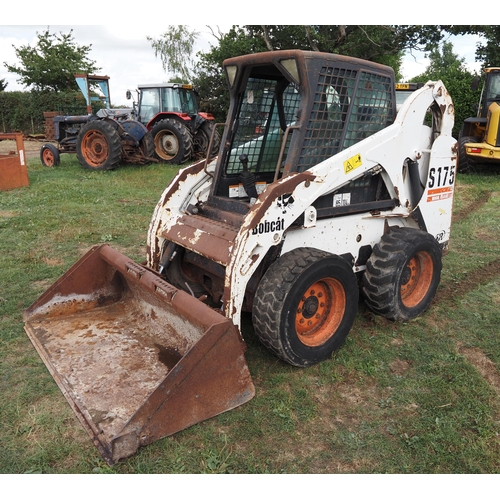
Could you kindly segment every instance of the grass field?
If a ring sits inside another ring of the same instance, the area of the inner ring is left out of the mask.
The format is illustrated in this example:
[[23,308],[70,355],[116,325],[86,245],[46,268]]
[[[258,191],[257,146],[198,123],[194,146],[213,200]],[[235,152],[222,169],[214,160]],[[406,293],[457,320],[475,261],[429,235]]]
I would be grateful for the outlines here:
[[392,323],[369,312],[361,301],[355,324],[344,346],[329,360],[306,370],[290,367],[272,356],[254,337],[249,316],[244,318],[243,335],[248,346],[247,360],[256,388],[256,398],[243,406],[147,446],[126,461],[109,468],[91,442],[31,344],[23,328],[22,311],[94,244],[105,242],[137,261],[144,260],[147,229],[155,204],[176,169],[157,165],[141,167],[125,166],[111,172],[91,172],[81,169],[74,156],[63,155],[59,168],[43,168],[37,158],[29,161],[30,187],[0,193],[0,423],[0,472],[5,473],[106,473],[363,473],[480,474],[497,472],[500,465],[500,345],[497,334],[500,323],[500,177],[492,170],[472,175],[458,175],[451,249],[444,259],[442,281],[432,308],[425,315],[406,324]]

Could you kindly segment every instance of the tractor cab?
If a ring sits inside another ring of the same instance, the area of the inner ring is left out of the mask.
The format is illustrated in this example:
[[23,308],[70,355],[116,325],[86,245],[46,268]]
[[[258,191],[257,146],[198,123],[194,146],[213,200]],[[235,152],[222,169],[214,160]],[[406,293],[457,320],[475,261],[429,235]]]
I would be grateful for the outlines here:
[[166,112],[170,112],[182,114],[186,114],[192,117],[196,116],[198,112],[198,104],[196,95],[192,85],[172,83],[164,83],[160,84],[138,85],[139,95],[138,110],[139,120],[146,125],[159,113]]

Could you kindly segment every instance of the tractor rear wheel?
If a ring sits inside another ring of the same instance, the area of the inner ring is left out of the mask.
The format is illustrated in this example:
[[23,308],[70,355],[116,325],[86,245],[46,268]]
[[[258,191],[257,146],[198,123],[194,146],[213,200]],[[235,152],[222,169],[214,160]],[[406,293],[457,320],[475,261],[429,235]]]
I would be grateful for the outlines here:
[[373,311],[389,319],[399,321],[405,321],[415,318],[428,309],[434,297],[439,284],[442,266],[442,251],[436,239],[427,232],[417,229],[406,227],[397,227],[382,236],[381,240],[374,248],[372,254],[368,260],[363,278],[363,292],[366,303]]
[[151,130],[151,134],[153,138],[155,147],[155,156],[161,161],[168,164],[181,164],[187,162],[191,157],[193,153],[193,141],[191,133],[187,127],[175,119],[167,118],[160,121],[153,126]]
[[105,121],[99,120],[93,120],[85,124],[81,129],[77,137],[76,146],[76,151],[79,162],[83,168],[93,170],[112,170],[120,163],[122,156],[122,148],[120,135],[115,127],[111,124]]
[[330,357],[332,353],[342,345],[353,324],[357,311],[359,293],[357,280],[350,265],[339,256],[311,248],[299,248],[288,252],[270,266],[260,282],[255,295],[252,313],[254,329],[261,342],[283,360],[292,365],[303,367],[312,365]]
[[[206,121],[199,127],[195,134],[193,139],[194,147],[194,154],[199,154],[203,157],[207,157],[208,149],[213,130],[215,126],[214,122]],[[219,153],[220,143],[221,142],[219,132],[215,132],[211,153],[209,157],[211,158],[215,156]]]
[[49,167],[58,166],[60,163],[60,154],[58,149],[54,145],[50,144],[44,144],[40,151],[40,157],[41,161],[44,166]]

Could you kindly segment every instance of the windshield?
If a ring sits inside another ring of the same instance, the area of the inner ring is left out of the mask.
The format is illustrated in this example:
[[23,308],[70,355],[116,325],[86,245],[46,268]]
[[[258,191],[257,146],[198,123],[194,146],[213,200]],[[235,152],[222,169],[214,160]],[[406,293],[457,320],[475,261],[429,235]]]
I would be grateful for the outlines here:
[[500,101],[500,72],[490,73],[490,78],[489,87],[487,95],[487,99],[493,101]]
[[236,129],[231,150],[228,156],[225,170],[226,174],[236,174],[242,171],[242,166],[239,156],[245,154],[248,158],[248,169],[254,172],[275,172],[286,128],[294,123],[300,102],[300,95],[289,82],[284,80],[278,80],[250,78],[239,106]]

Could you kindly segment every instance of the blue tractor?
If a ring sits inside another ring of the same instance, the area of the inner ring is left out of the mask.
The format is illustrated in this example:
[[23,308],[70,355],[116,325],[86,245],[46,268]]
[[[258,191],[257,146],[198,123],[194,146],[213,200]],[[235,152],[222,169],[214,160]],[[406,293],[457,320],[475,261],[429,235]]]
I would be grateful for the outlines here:
[[[83,74],[75,74],[76,81],[85,98],[87,107],[87,115],[73,116],[54,116],[54,124],[55,136],[58,146],[48,143],[43,145],[40,152],[40,159],[45,166],[55,166],[60,164],[60,153],[76,153],[80,164],[83,168],[93,170],[111,170],[115,168],[121,163],[144,164],[157,161],[154,157],[154,143],[151,134],[144,124],[134,119],[131,109],[111,109],[109,93],[109,77]],[[96,114],[92,114],[92,102],[98,100],[103,101],[105,108],[99,110]],[[97,85],[101,92],[102,96],[96,96],[98,92],[93,92]]]

